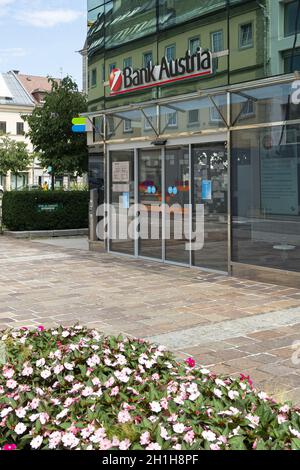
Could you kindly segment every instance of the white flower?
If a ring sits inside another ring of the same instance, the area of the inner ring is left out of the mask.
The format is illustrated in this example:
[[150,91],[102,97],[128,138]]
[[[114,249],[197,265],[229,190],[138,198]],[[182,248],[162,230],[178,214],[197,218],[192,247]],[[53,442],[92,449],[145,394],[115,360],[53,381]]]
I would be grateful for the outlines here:
[[29,366],[28,366],[24,367],[24,368],[22,372],[22,376],[27,377],[33,374],[33,368]]
[[73,433],[69,432],[71,433],[67,433],[62,437],[62,441],[65,447],[73,448],[77,446],[79,443],[79,439],[75,437]]
[[266,401],[269,399],[268,395],[264,392],[260,392],[259,391],[258,396],[261,400]]
[[65,330],[62,334],[61,336],[64,338],[66,338],[70,336],[70,335],[69,331]]
[[61,365],[56,365],[53,370],[54,374],[58,375],[59,374],[64,370],[64,367]]
[[1,419],[2,418],[5,418],[13,409],[10,407],[3,409],[0,414]]
[[239,393],[236,391],[230,390],[228,393],[228,397],[232,400],[234,400],[239,397]]
[[17,408],[15,412],[18,418],[23,419],[26,415],[26,409],[24,408],[19,408],[18,410]]
[[48,378],[51,376],[51,372],[48,370],[46,369],[42,371],[40,375],[41,375],[42,378],[46,380]]
[[211,431],[203,431],[202,433],[202,437],[206,440],[210,442],[212,442],[216,441],[216,434]]
[[251,424],[250,427],[254,428],[257,427],[260,421],[260,420],[259,416],[255,416],[249,413],[250,414],[246,415],[246,419],[248,419],[249,420]]
[[173,425],[173,429],[175,433],[180,434],[182,434],[185,430],[185,425],[181,423],[176,423],[178,424]]
[[298,438],[299,440],[300,438],[300,432],[295,429],[293,429],[290,425],[289,429],[292,435]]
[[55,419],[59,420],[63,418],[67,415],[69,411],[68,409],[65,409],[55,417],[57,418]]
[[279,414],[277,418],[278,422],[279,425],[287,421],[286,415],[282,414]]
[[199,391],[198,391],[194,393],[193,393],[189,396],[189,400],[192,401],[194,401],[201,395]]
[[290,409],[289,405],[288,406],[287,404],[283,406],[278,410],[282,413],[287,414],[290,410]]
[[223,397],[222,396],[222,391],[219,389],[215,388],[213,392],[215,396],[217,396],[219,398]]
[[36,366],[38,367],[42,367],[44,366],[46,362],[44,358],[41,359],[36,362]]
[[43,441],[43,437],[42,436],[38,436],[32,440],[30,444],[30,445],[32,449],[36,449],[40,448],[41,444],[42,446]]
[[24,434],[27,428],[23,423],[20,423],[15,426],[14,430],[17,435],[21,435]]
[[225,382],[219,379],[216,379],[215,381],[216,385],[226,387],[226,386]]
[[158,413],[161,412],[162,409],[160,403],[155,401],[151,403],[150,402],[150,407],[152,412]]

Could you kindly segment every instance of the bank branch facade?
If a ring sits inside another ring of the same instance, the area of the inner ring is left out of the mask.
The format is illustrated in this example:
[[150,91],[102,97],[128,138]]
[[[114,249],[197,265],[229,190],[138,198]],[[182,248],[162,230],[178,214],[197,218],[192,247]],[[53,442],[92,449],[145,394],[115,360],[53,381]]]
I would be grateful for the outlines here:
[[[110,252],[225,273],[296,287],[300,286],[300,98],[300,2],[294,1],[151,0],[118,0],[110,1],[88,0],[88,34],[87,41],[89,110],[87,114],[91,195],[90,249],[105,245]],[[105,207],[98,210],[103,190],[105,195]]]

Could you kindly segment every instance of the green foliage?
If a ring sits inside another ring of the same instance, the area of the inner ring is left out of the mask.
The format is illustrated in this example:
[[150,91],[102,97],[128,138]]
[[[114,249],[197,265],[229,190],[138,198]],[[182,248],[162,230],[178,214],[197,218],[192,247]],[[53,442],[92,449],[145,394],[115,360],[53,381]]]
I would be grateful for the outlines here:
[[87,171],[88,163],[88,156],[86,138],[86,134],[74,134],[72,131],[72,119],[82,113],[87,111],[87,104],[85,96],[79,92],[76,83],[68,76],[59,82],[49,79],[52,85],[52,91],[46,95],[43,107],[38,107],[33,111],[32,115],[22,117],[28,122],[30,129],[28,135],[36,151],[39,152],[39,160],[44,168],[51,166],[55,175],[62,175],[65,173],[73,173],[77,172],[80,175]]
[[15,142],[8,135],[0,137],[0,174],[5,175],[10,171],[14,174],[17,174],[27,169],[31,162],[33,157],[29,153],[27,149],[27,145],[23,142]]
[[[71,229],[84,228],[88,227],[88,211],[89,193],[82,191],[73,191],[69,192],[59,191],[19,191],[5,192],[3,198],[3,222],[5,227],[10,230],[16,231],[39,230],[50,230]],[[42,210],[38,207],[43,205],[58,205],[57,209],[53,211]]]

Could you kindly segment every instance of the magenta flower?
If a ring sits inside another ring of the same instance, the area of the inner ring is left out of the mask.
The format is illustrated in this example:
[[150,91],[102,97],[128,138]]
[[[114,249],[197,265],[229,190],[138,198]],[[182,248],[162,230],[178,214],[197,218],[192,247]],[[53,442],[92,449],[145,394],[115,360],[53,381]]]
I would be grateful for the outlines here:
[[45,331],[45,327],[41,325],[39,327],[38,325],[38,330],[41,332]]
[[6,444],[5,446],[4,444],[3,450],[6,451],[15,451],[17,448],[15,444]]
[[190,357],[185,361],[188,366],[192,368],[194,368],[196,364],[195,360],[192,358]]

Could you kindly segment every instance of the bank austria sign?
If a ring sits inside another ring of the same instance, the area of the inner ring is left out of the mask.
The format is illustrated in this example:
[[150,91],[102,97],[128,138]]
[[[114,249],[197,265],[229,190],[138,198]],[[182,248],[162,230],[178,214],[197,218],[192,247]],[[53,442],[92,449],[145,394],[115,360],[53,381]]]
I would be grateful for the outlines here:
[[126,67],[122,70],[116,68],[112,70],[109,82],[111,96],[117,95],[175,82],[182,80],[190,79],[213,74],[212,55],[211,51],[204,51],[200,46],[195,54],[191,54],[188,50],[184,57],[178,58],[169,62],[166,57],[162,57],[160,65],[152,65],[151,63],[146,67],[138,69],[134,69],[130,67]]

